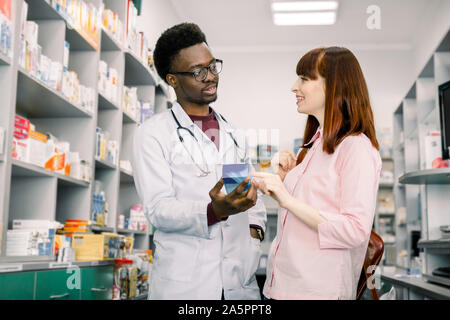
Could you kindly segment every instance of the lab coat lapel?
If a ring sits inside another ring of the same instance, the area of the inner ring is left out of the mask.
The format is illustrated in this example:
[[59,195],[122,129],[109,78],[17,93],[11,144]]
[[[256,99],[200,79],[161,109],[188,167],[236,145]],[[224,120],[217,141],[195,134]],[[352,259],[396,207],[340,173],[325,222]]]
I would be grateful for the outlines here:
[[219,124],[220,136],[219,157],[219,161],[223,163],[226,163],[227,155],[228,153],[233,152],[234,152],[235,148],[234,142],[231,138],[229,134],[229,132],[233,134],[234,130],[230,125],[223,120],[221,116],[216,113],[216,119],[218,119]]

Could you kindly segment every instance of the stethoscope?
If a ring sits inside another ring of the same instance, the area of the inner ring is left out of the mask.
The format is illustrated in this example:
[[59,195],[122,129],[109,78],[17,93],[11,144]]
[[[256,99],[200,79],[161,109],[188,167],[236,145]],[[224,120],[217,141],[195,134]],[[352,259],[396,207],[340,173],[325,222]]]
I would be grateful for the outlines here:
[[[185,130],[194,138],[199,149],[201,151],[200,145],[198,140],[190,129],[182,126],[176,117],[172,109],[171,111],[172,115],[177,125],[177,134],[180,141],[186,151],[189,155],[192,161],[200,171],[197,175],[199,177],[205,177],[213,172],[209,168],[208,164],[206,160],[203,152],[200,152],[204,166],[203,168],[195,161],[193,156],[191,152],[187,149],[184,143],[184,140],[180,133],[180,130]],[[239,157],[239,150],[241,149],[238,143],[235,138],[231,132],[227,132],[233,141]],[[228,124],[227,120],[223,116],[219,114],[219,115],[224,122]],[[245,150],[244,152],[244,157],[240,157],[241,162],[245,162]]]

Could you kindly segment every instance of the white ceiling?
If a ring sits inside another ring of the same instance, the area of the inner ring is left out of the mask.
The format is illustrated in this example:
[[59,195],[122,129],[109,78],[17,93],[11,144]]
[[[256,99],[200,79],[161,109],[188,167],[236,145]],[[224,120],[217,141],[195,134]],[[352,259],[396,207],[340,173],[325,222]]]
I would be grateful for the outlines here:
[[[300,46],[323,45],[343,45],[351,47],[371,50],[375,48],[409,50],[415,35],[424,22],[424,17],[428,17],[437,11],[441,0],[339,0],[339,5],[337,21],[335,25],[327,26],[276,26],[272,23],[272,19],[270,6],[271,0],[171,0],[175,10],[181,21],[188,21],[197,23],[207,35],[208,43],[216,49],[235,51],[240,49],[249,50],[280,50],[284,51],[295,50]],[[366,25],[369,14],[365,12],[370,5],[378,5],[381,10],[381,30],[369,30]]]

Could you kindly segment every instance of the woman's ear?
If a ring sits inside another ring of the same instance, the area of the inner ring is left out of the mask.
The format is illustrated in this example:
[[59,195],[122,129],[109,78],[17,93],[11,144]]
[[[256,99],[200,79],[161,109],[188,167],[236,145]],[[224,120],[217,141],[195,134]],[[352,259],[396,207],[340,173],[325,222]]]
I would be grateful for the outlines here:
[[177,88],[178,84],[177,78],[173,75],[171,74],[167,74],[166,77],[166,79],[169,85],[175,89]]

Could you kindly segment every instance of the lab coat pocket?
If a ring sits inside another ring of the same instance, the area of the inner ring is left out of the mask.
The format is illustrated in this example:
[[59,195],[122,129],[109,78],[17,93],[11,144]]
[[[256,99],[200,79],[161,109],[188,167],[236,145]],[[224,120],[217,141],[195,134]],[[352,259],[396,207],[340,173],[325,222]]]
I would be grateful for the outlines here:
[[246,261],[245,278],[244,285],[245,286],[251,285],[256,279],[256,274],[255,274],[258,268],[260,260],[261,254],[261,241],[252,237],[250,237],[250,243],[249,247],[251,251],[249,252],[248,257]]
[[197,264],[200,248],[200,239],[196,237],[181,235],[172,235],[167,242],[158,249],[163,252],[158,255],[160,259],[160,269],[162,272],[159,276],[167,280],[184,281],[186,282],[191,281]]

